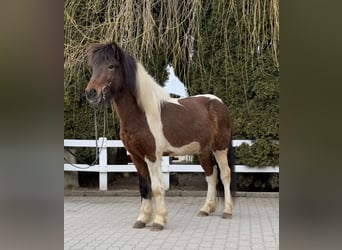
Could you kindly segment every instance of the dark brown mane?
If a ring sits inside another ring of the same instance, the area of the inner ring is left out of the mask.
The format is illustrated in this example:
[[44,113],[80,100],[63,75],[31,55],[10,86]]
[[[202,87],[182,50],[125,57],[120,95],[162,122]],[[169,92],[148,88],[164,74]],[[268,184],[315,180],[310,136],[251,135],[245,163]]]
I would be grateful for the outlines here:
[[132,94],[136,97],[136,71],[137,65],[136,59],[131,56],[124,51],[118,46],[114,43],[109,43],[105,44],[91,44],[88,48],[87,52],[88,52],[88,66],[98,67],[103,64],[112,64],[114,59],[120,63],[124,73],[126,82]]

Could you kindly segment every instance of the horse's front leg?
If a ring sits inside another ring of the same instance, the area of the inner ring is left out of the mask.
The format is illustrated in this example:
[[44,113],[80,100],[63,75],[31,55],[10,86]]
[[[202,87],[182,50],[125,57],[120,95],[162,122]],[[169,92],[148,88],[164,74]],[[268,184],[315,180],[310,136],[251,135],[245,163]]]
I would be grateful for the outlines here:
[[157,160],[153,162],[145,158],[145,160],[148,166],[149,174],[150,172],[151,184],[152,192],[155,198],[156,206],[156,213],[151,229],[153,231],[159,231],[163,229],[164,228],[167,221],[167,211],[165,206],[164,195],[164,188],[161,169],[161,161],[162,157],[157,156]]
[[151,192],[147,189],[151,189],[150,188],[149,180],[145,177],[139,175],[139,185],[142,202],[141,201],[141,206],[139,215],[133,227],[134,228],[144,228],[152,219],[152,211]]
[[144,160],[142,160],[136,156],[132,155],[132,159],[135,165],[139,175],[139,188],[142,201],[139,215],[133,227],[136,228],[144,228],[148,222],[149,223],[152,219],[152,206],[151,199],[152,197],[151,184],[148,170],[147,165]]

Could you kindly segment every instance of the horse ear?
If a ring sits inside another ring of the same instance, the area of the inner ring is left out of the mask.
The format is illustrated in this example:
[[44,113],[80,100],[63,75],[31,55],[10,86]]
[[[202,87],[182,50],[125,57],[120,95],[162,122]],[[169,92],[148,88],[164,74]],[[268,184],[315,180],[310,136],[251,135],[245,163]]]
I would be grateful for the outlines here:
[[112,42],[112,48],[115,49],[117,49],[115,48],[119,46],[114,42]]
[[88,52],[90,52],[100,46],[99,45],[99,44],[94,43],[90,43],[86,45],[87,51]]
[[94,47],[94,44],[87,44],[86,47],[86,51],[88,55],[91,53]]
[[112,43],[112,47],[115,53],[115,58],[119,61],[121,61],[121,55],[120,51],[121,53],[120,49],[121,50],[119,46],[114,42]]

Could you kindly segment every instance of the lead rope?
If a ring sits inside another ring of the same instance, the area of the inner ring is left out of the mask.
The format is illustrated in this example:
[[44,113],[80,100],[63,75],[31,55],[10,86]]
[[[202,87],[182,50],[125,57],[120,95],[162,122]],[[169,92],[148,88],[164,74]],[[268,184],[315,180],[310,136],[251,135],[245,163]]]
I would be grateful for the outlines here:
[[102,142],[100,148],[98,146],[98,138],[97,121],[97,114],[95,106],[93,106],[94,112],[94,125],[95,133],[96,151],[96,157],[92,164],[90,166],[95,166],[99,158],[99,155],[103,148],[105,134],[106,128],[106,112],[107,106],[105,105],[103,110],[103,131]]
[[94,116],[94,122],[95,136],[96,152],[95,151],[96,155],[95,159],[91,165],[92,166],[94,166],[96,163],[97,162],[99,153],[98,152],[98,146],[97,139],[98,141],[97,126],[97,112],[95,107],[93,104],[93,109],[94,113],[93,118]]
[[[64,156],[64,160],[68,162],[71,165],[79,169],[87,169],[95,165],[98,161],[100,152],[102,151],[103,147],[105,134],[106,128],[106,112],[107,106],[104,106],[103,121],[103,137],[102,142],[100,147],[98,147],[98,138],[97,119],[97,112],[95,106],[93,106],[94,114],[94,126],[96,150],[96,155],[95,159],[90,165],[81,160],[80,161],[85,164],[89,166],[85,167],[80,167],[72,163],[67,159]],[[76,158],[76,156],[73,152],[68,149],[65,150],[67,151]]]

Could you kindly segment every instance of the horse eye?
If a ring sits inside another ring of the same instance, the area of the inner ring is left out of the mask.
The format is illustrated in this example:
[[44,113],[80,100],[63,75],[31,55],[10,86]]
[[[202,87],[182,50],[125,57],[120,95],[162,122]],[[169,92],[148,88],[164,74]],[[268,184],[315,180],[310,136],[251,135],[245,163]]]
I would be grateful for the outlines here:
[[108,67],[109,69],[113,69],[114,67],[114,65],[109,65]]

